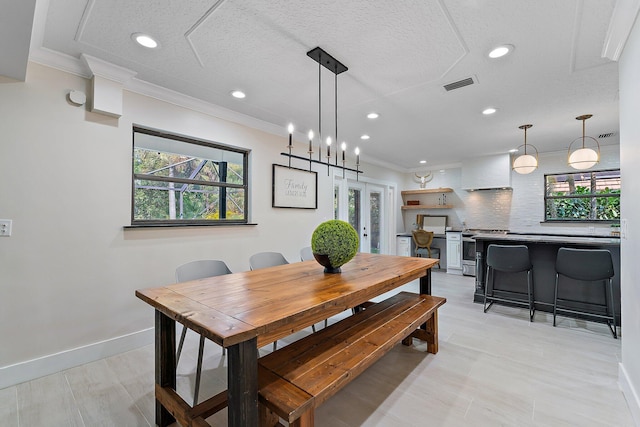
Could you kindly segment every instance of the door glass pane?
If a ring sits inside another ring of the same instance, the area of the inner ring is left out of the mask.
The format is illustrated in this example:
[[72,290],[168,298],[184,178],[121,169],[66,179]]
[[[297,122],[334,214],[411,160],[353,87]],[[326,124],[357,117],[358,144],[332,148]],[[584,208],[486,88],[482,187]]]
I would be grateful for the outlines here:
[[340,187],[341,186],[337,185],[334,188],[334,219],[339,219],[339,204],[340,206],[339,199],[340,201],[339,195],[339,191]]
[[362,241],[361,228],[361,190],[354,188],[349,188],[348,201],[348,221],[354,228],[358,234],[359,240]]
[[370,192],[370,231],[370,253],[381,253],[381,214],[382,194],[379,192]]

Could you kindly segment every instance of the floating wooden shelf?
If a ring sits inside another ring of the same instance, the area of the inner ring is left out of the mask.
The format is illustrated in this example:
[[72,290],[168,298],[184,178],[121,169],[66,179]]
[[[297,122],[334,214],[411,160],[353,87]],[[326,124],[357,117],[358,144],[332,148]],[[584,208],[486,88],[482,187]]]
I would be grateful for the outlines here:
[[411,190],[407,190],[401,191],[402,196],[403,195],[412,195],[442,193],[448,193],[453,192],[453,188],[438,188],[436,189],[425,189]]
[[400,208],[403,210],[428,209],[450,209],[454,207],[453,205],[404,205]]

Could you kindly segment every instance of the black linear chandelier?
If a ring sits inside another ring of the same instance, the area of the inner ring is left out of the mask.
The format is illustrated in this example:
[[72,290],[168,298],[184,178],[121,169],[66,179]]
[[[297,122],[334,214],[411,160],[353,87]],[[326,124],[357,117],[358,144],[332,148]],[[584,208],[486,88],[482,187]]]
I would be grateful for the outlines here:
[[[311,170],[312,163],[316,163],[326,165],[328,174],[331,167],[342,169],[344,179],[345,171],[351,171],[356,172],[356,179],[363,172],[359,170],[360,162],[360,151],[358,147],[355,148],[354,153],[356,157],[355,170],[346,166],[346,149],[347,145],[344,140],[340,146],[341,152],[341,164],[339,164],[338,157],[338,90],[337,79],[338,75],[348,70],[347,67],[325,51],[321,47],[317,47],[306,53],[309,57],[318,63],[318,141],[317,150],[318,156],[317,160],[313,159],[314,149],[314,133],[311,129],[308,134],[309,140],[308,153],[308,159],[304,157],[292,154],[292,136],[294,129],[293,124],[289,124],[288,129],[289,136],[288,153],[280,153],[289,157],[289,167],[291,167],[291,158],[304,160],[308,160],[309,164],[309,170]],[[321,78],[322,66],[334,74],[334,119],[335,127],[334,140],[336,143],[334,164],[331,163],[332,156],[331,151],[332,140],[331,136],[327,136],[325,140],[326,148],[326,161],[323,161],[322,108],[322,82]]]

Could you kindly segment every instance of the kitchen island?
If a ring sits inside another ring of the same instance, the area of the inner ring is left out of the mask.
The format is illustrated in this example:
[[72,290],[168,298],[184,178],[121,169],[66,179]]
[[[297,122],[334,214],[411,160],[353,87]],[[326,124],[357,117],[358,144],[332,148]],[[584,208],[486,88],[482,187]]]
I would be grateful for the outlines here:
[[[477,234],[473,236],[476,242],[476,287],[474,297],[474,302],[483,303],[486,269],[486,252],[489,244],[518,245],[524,245],[528,247],[533,268],[534,292],[534,298],[536,310],[552,312],[553,308],[555,281],[555,261],[559,247],[590,249],[608,249],[612,255],[615,274],[612,281],[617,325],[620,325],[620,238],[612,237],[602,237],[508,233],[506,234]],[[578,297],[596,303],[602,304],[604,300],[602,292],[591,292],[588,288],[577,283],[563,297],[567,298]],[[509,283],[504,276],[496,275],[496,286],[509,288]],[[575,313],[574,317],[584,317]]]

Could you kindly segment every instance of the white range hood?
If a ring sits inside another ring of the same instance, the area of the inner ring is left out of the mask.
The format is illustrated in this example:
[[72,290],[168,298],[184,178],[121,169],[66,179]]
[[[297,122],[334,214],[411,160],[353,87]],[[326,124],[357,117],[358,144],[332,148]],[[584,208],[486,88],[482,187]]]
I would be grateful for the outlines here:
[[508,154],[494,155],[474,158],[464,160],[462,164],[461,181],[461,187],[465,190],[473,190],[500,189],[511,188],[511,156]]

